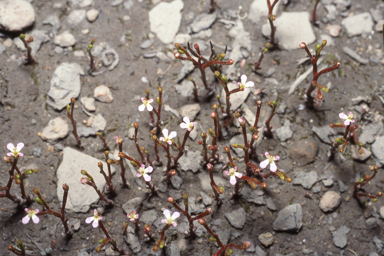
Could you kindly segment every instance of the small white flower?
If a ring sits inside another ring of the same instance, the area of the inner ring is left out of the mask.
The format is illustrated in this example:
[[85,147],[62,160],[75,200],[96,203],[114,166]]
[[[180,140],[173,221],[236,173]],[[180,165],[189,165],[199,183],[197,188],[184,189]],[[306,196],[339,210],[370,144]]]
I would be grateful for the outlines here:
[[167,129],[163,129],[162,132],[164,136],[165,137],[160,137],[160,141],[162,141],[168,143],[170,145],[172,145],[172,139],[176,137],[177,135],[178,134],[174,131],[172,131],[169,135],[168,137],[168,131]]
[[180,126],[182,129],[186,129],[187,127],[188,131],[192,131],[193,129],[196,124],[196,122],[190,122],[190,120],[187,116],[183,118],[183,120],[184,122],[180,124]]
[[339,117],[342,119],[344,119],[344,125],[348,126],[349,125],[352,123],[356,122],[355,121],[353,118],[353,113],[351,112],[350,111],[348,115],[346,115],[346,114],[342,112],[343,113],[339,113]]
[[230,170],[225,171],[225,174],[230,176],[230,183],[233,185],[235,185],[237,182],[236,176],[237,178],[241,178],[242,176],[242,174],[241,173],[237,171],[237,166],[234,167],[229,169]]
[[84,221],[88,224],[91,224],[89,223],[93,222],[92,224],[93,228],[97,228],[99,225],[98,221],[103,219],[104,218],[100,215],[99,215],[96,209],[94,209],[94,215],[93,217],[89,217]]
[[19,156],[23,156],[23,153],[20,153],[21,149],[24,147],[24,143],[20,142],[21,143],[18,143],[16,147],[11,143],[7,144],[7,148],[10,152],[7,153],[7,156],[11,156],[15,157]]
[[139,177],[143,176],[144,180],[148,182],[151,181],[151,177],[147,174],[150,173],[153,171],[153,167],[151,166],[147,166],[149,167],[145,168],[145,165],[141,165],[138,171],[137,176],[138,177]]
[[32,220],[35,224],[39,223],[39,217],[35,214],[39,213],[39,210],[37,209],[34,210],[32,209],[25,208],[25,212],[27,212],[27,215],[22,219],[22,223],[25,224],[29,223],[29,220],[32,219]]
[[241,82],[238,82],[238,83],[240,90],[247,91],[246,87],[247,88],[252,87],[254,86],[254,82],[251,81],[247,82],[247,76],[243,74],[241,77]]
[[133,221],[132,222],[138,219],[139,217],[139,213],[138,215],[134,209],[131,213],[127,214],[127,217],[131,220],[129,221]]
[[143,111],[145,110],[145,106],[146,107],[148,111],[152,111],[153,109],[154,108],[150,105],[153,101],[153,99],[148,99],[148,100],[142,97],[141,100],[143,104],[138,107],[139,111]]
[[260,164],[260,168],[262,169],[266,168],[270,163],[270,171],[275,172],[276,172],[277,168],[277,167],[274,161],[276,161],[280,159],[280,157],[278,156],[273,156],[268,153],[270,152],[265,152],[265,155],[267,159],[261,162]]
[[161,222],[166,224],[169,225],[177,226],[177,222],[176,224],[175,219],[177,219],[180,215],[180,213],[176,211],[174,212],[173,213],[171,217],[171,213],[170,210],[166,209],[163,212],[163,213],[166,218],[167,219],[162,219]]

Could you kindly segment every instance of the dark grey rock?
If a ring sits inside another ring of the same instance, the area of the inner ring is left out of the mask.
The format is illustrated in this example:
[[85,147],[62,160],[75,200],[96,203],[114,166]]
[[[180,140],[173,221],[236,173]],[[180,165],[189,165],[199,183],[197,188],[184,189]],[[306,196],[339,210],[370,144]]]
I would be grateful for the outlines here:
[[202,166],[203,158],[200,151],[194,151],[196,152],[190,151],[187,152],[186,151],[182,157],[181,156],[178,162],[180,165],[180,169],[184,171],[188,171],[189,170],[193,172],[194,173],[198,172]]
[[333,241],[336,247],[343,249],[347,244],[347,235],[350,231],[350,229],[349,228],[345,226],[341,226],[340,228],[333,232],[332,231]]
[[330,143],[333,139],[332,137],[336,135],[337,133],[335,130],[330,127],[328,126],[330,125],[326,125],[322,127],[313,127],[312,130],[319,138],[321,141],[327,144],[331,144]]
[[278,212],[278,215],[276,219],[273,223],[273,229],[276,231],[292,231],[299,232],[299,231],[302,226],[302,208],[300,204],[294,204],[287,206]]
[[314,171],[307,172],[307,173],[302,171],[298,172],[293,180],[293,184],[296,185],[301,185],[306,189],[311,189],[313,185],[317,182],[318,178],[317,172],[313,170]]
[[290,156],[292,160],[298,164],[299,166],[303,166],[308,164],[314,161],[319,147],[317,141],[312,138],[308,137],[309,138],[298,140],[291,144],[290,152]]
[[200,194],[202,197],[203,204],[206,206],[212,205],[213,201],[213,199],[208,195],[202,191],[200,191]]
[[378,236],[374,236],[373,241],[375,245],[378,252],[380,253],[383,248],[384,244],[383,240],[382,242],[379,238],[376,237]]
[[378,225],[377,221],[375,217],[371,217],[367,219],[366,222],[366,226],[368,229],[372,229],[378,226]]
[[32,151],[32,155],[36,157],[40,158],[42,154],[42,148],[33,148]]
[[178,245],[174,243],[172,243],[166,247],[167,253],[167,255],[174,256],[180,256],[181,254],[181,253],[180,249]]
[[77,130],[78,136],[82,137],[86,137],[95,135],[96,132],[104,131],[105,128],[107,123],[103,116],[101,114],[97,114],[96,116],[90,118],[93,118],[93,120],[90,126],[78,126]]
[[283,142],[293,137],[293,132],[290,127],[290,122],[287,118],[284,122],[284,126],[281,127],[276,130],[276,135],[281,142]]
[[152,209],[153,210],[148,210],[143,212],[141,215],[139,221],[149,225],[152,225],[158,217],[156,210]]
[[61,23],[57,15],[55,14],[50,14],[43,22],[43,24],[47,25],[51,25],[52,27],[53,33],[56,34],[60,28],[61,27]]
[[383,13],[378,7],[376,9],[372,8],[370,9],[370,13],[373,19],[376,23],[383,19],[384,18]]
[[259,256],[267,256],[266,252],[264,252],[260,246],[256,246],[256,255]]
[[172,186],[176,189],[179,190],[183,182],[182,178],[181,177],[177,175],[173,175],[172,177],[171,175],[171,180],[170,178]]
[[338,180],[339,192],[342,193],[346,192],[347,190],[347,188],[345,184],[340,180]]
[[244,209],[243,208],[239,208],[230,212],[225,213],[225,216],[226,218],[232,226],[236,228],[241,229],[244,227],[246,220],[246,213]]
[[181,82],[186,76],[194,71],[195,67],[192,62],[188,61],[183,61],[182,63],[182,67],[180,72],[178,72],[177,83]]
[[135,253],[137,253],[141,251],[141,245],[138,238],[135,233],[133,228],[129,225],[128,226],[127,231],[128,231],[127,235],[125,238],[125,240],[130,247],[131,250]]
[[122,208],[126,215],[127,214],[131,213],[134,209],[137,213],[138,212],[141,205],[144,199],[145,198],[138,197],[131,199],[122,205]]
[[269,209],[272,211],[276,211],[277,209],[277,207],[274,202],[272,198],[268,198],[266,201],[267,207]]
[[377,134],[383,129],[383,124],[380,122],[375,123],[369,124],[362,129],[362,132],[360,136],[359,137],[359,142],[363,143],[364,144],[368,143],[370,144],[374,142]]

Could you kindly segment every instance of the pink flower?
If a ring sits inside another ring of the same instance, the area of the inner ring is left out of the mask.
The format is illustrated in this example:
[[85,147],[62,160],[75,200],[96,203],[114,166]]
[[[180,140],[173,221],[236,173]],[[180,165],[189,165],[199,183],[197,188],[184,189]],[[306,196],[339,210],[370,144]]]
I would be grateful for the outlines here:
[[138,215],[134,209],[131,213],[127,214],[127,217],[131,220],[129,221],[134,221],[138,219],[139,217],[139,213]]
[[163,213],[166,218],[167,219],[162,219],[161,222],[166,224],[169,225],[177,226],[177,222],[176,224],[175,219],[177,219],[180,215],[180,213],[176,211],[172,214],[172,216],[171,217],[170,210],[166,209],[163,212]]
[[184,122],[180,124],[180,126],[182,129],[186,129],[187,127],[188,131],[192,131],[193,129],[196,124],[196,122],[190,122],[190,120],[187,116],[183,118],[183,120]]
[[153,109],[154,108],[150,105],[153,101],[153,99],[148,99],[148,100],[142,97],[141,100],[143,104],[138,107],[139,111],[143,111],[145,110],[145,106],[146,107],[148,111],[152,111]]
[[11,143],[7,144],[7,148],[10,152],[7,153],[7,156],[11,156],[15,157],[15,158],[19,156],[23,156],[23,153],[20,153],[21,149],[24,147],[24,143],[20,142],[21,143],[18,143],[16,147]]
[[91,224],[89,223],[93,222],[92,224],[93,228],[97,228],[99,225],[99,220],[102,220],[103,217],[100,215],[98,213],[96,209],[94,209],[94,215],[95,216],[86,218],[85,222],[88,224]]
[[151,181],[151,177],[147,174],[150,173],[153,171],[153,167],[151,166],[147,166],[149,167],[145,168],[145,165],[141,165],[138,171],[137,176],[138,177],[139,177],[143,176],[144,180],[148,182]]
[[277,168],[277,167],[274,161],[276,161],[280,159],[280,157],[278,156],[273,156],[268,153],[270,152],[265,152],[265,155],[267,159],[263,161],[260,163],[260,167],[261,169],[265,169],[268,165],[269,163],[270,165],[270,171],[275,172],[276,172]]
[[230,182],[233,186],[234,185],[238,182],[237,181],[236,177],[241,178],[242,176],[242,174],[241,173],[237,171],[237,166],[234,167],[229,169],[230,170],[225,171],[225,174],[230,176]]
[[241,77],[241,82],[238,82],[238,83],[240,90],[247,91],[246,87],[247,88],[252,87],[254,86],[254,82],[251,81],[247,82],[247,76],[243,74]]
[[88,177],[82,177],[80,181],[82,184],[86,184],[88,181]]
[[172,131],[169,135],[168,137],[168,131],[167,129],[163,129],[162,132],[164,136],[165,137],[160,137],[160,141],[162,141],[168,143],[170,145],[172,145],[172,139],[176,137],[177,135],[178,134],[174,131]]
[[39,210],[37,209],[34,210],[32,209],[25,208],[25,210],[27,213],[27,215],[22,219],[22,223],[25,224],[29,223],[29,220],[32,219],[32,220],[35,224],[39,223],[39,217],[35,214],[39,213]]
[[122,142],[122,140],[120,136],[114,136],[114,137],[116,144],[120,144],[118,143]]
[[342,113],[339,114],[339,116],[340,118],[345,120],[344,123],[344,125],[348,126],[349,125],[352,123],[356,122],[355,121],[353,118],[353,113],[351,112],[350,111],[348,115],[346,115],[346,114],[342,112]]

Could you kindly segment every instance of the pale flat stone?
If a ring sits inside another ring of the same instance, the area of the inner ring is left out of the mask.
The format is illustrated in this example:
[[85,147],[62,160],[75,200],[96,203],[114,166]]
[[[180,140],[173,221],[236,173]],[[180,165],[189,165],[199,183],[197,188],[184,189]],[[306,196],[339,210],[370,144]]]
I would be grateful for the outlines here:
[[[90,209],[90,205],[98,201],[99,197],[95,190],[90,186],[81,184],[80,180],[83,176],[80,170],[85,170],[93,177],[96,184],[100,191],[103,191],[106,182],[98,167],[98,163],[102,162],[105,168],[108,167],[106,163],[88,155],[68,147],[65,147],[63,153],[63,160],[57,171],[57,195],[61,205],[62,201],[63,195],[62,183],[66,183],[69,187],[68,198],[66,206],[66,210],[85,213]],[[112,173],[115,173],[115,168],[111,166]]]
[[[249,96],[250,90],[246,90],[248,91],[242,91],[231,94],[230,99],[230,101],[231,105],[230,110],[233,111],[240,107],[241,105],[247,98]],[[229,91],[230,91],[239,87],[237,83],[229,83],[227,84]],[[225,105],[225,101],[226,97],[224,89],[223,88],[221,95],[221,97],[223,105]]]
[[103,85],[99,85],[101,86],[96,87],[94,91],[94,98],[99,101],[106,103],[110,103],[114,100],[112,96],[112,94],[110,90],[107,86]]
[[20,31],[30,26],[34,23],[35,19],[35,12],[33,6],[29,2],[22,0],[2,0],[0,3],[0,28],[7,31]]
[[344,19],[341,23],[349,38],[350,37],[357,36],[363,34],[369,34],[371,31],[374,24],[374,23],[371,16],[369,12],[364,12],[366,13],[361,13]]
[[49,121],[47,126],[43,129],[41,136],[42,139],[47,140],[57,140],[66,137],[69,133],[69,126],[65,119],[60,118],[62,117],[58,117]]

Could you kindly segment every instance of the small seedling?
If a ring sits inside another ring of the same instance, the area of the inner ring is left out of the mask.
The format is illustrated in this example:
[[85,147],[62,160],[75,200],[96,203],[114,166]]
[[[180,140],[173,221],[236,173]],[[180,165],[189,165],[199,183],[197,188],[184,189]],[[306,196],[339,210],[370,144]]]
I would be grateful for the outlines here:
[[38,64],[32,56],[32,50],[28,43],[30,43],[34,41],[34,39],[31,35],[27,40],[25,34],[21,34],[19,37],[23,43],[25,47],[27,50],[27,56],[25,64],[27,65]]
[[73,112],[74,112],[75,103],[75,99],[73,96],[71,99],[71,104],[68,104],[67,107],[67,116],[70,120],[72,124],[73,129],[72,132],[75,137],[75,138],[80,149],[84,149],[84,148],[81,143],[81,141],[77,133],[77,129],[76,122],[74,118]]
[[361,201],[361,197],[369,197],[372,202],[376,202],[378,199],[378,198],[382,196],[382,192],[381,191],[374,195],[370,193],[365,192],[363,188],[363,186],[364,186],[373,179],[378,171],[378,166],[370,166],[370,170],[374,172],[372,176],[366,175],[357,182],[354,183],[353,190],[353,194],[360,204],[364,204],[366,202],[362,203]]

